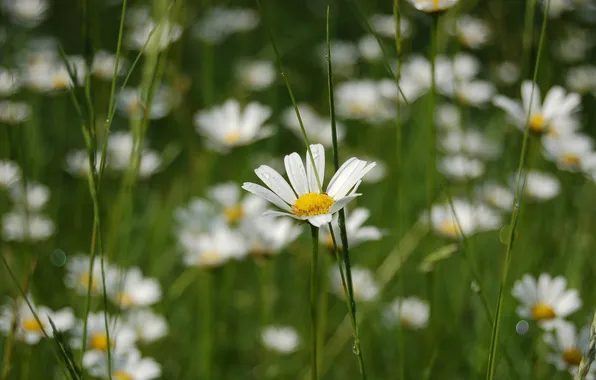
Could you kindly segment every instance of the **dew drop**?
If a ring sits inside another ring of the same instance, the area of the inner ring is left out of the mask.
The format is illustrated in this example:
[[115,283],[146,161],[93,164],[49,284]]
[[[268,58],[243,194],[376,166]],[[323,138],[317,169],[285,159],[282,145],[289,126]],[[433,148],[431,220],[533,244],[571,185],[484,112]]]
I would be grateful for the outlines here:
[[352,348],[353,352],[355,355],[359,355],[360,352],[358,347],[356,343],[354,343]]
[[528,323],[526,320],[520,320],[516,325],[516,332],[520,335],[522,335],[528,332],[529,328],[529,324]]
[[475,281],[472,281],[470,285],[471,290],[475,293],[479,293],[481,288],[480,289],[480,285]]

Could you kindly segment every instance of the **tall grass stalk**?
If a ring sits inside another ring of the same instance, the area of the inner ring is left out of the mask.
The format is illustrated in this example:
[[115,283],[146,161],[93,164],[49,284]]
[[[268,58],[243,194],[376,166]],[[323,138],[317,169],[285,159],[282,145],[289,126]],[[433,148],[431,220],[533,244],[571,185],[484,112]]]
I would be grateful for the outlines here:
[[310,276],[310,307],[311,329],[311,380],[318,380],[318,345],[317,340],[318,336],[317,325],[318,301],[318,263],[319,259],[318,255],[319,247],[319,228],[315,227],[311,225],[312,247],[312,254]]
[[[360,371],[362,379],[366,379],[366,375],[362,351],[360,341],[359,330],[356,311],[356,305],[352,280],[350,258],[347,233],[345,223],[345,210],[341,209],[338,214],[338,221],[340,232],[341,243],[343,252],[343,263],[338,259],[338,264],[343,285],[345,290],[347,285],[348,310],[351,315],[354,335],[354,352],[358,358]],[[332,135],[333,154],[334,168],[336,172],[339,168],[337,129],[335,114],[332,62],[330,46],[330,8],[328,5],[326,17],[326,43],[327,55],[328,77],[328,89]],[[331,222],[329,228],[331,234],[336,255],[338,254],[338,250]],[[342,272],[345,263],[345,278]]]
[[[508,238],[506,242],[507,246],[497,305],[493,324],[490,349],[488,359],[488,364],[486,376],[486,380],[493,380],[496,367],[496,354],[499,338],[500,321],[502,314],[502,309],[504,297],[504,290],[507,285],[509,271],[511,263],[511,257],[520,208],[520,198],[523,192],[523,186],[527,172],[524,171],[524,165],[528,151],[529,129],[529,123],[532,109],[529,107],[526,118],[521,152],[517,171],[516,188],[514,199],[514,205],[508,230]],[[550,0],[547,0],[544,13],[533,77],[533,84],[530,99],[533,98],[536,85],[536,81],[545,37],[546,33],[547,17],[550,6]]]
[[525,13],[523,38],[522,47],[521,77],[526,78],[528,74],[529,64],[532,49],[534,21],[535,10],[536,0],[526,0],[526,6]]
[[584,380],[587,376],[591,366],[594,361],[596,357],[596,312],[595,312],[592,323],[590,327],[589,344],[588,350],[584,354],[579,365],[577,372],[574,377],[574,380]]
[[212,379],[213,347],[213,302],[212,298],[213,288],[213,272],[208,268],[199,272],[198,293],[200,298],[199,303],[200,307],[199,314],[201,316],[200,335],[197,340],[199,344],[198,350],[199,358],[199,367],[200,379],[208,380]]
[[436,96],[436,62],[437,48],[438,26],[440,15],[432,13],[431,18],[431,40],[430,63],[430,71],[431,79],[429,96],[428,101],[428,129],[429,133],[428,148],[428,160],[429,160],[427,168],[427,204],[428,212],[431,213],[435,189],[437,151],[436,144],[436,131],[435,118]]

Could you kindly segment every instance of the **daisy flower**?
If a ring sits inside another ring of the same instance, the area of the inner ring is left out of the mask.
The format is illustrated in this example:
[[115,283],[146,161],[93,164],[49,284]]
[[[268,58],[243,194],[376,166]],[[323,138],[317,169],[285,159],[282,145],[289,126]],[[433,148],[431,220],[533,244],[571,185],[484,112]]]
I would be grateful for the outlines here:
[[12,18],[14,22],[27,27],[35,27],[45,20],[49,7],[48,0],[3,0],[2,4],[4,9]]
[[282,354],[289,354],[296,351],[300,344],[300,337],[294,328],[287,326],[270,325],[264,328],[261,333],[261,341],[264,347],[272,351]]
[[496,79],[505,85],[511,85],[516,84],[520,76],[521,72],[519,67],[517,63],[510,61],[501,62],[494,67],[494,74],[496,75]]
[[[561,190],[561,184],[557,177],[549,173],[534,170],[530,170],[526,175],[525,180],[524,194],[529,200],[538,201],[544,201],[549,200],[557,196]],[[510,179],[511,186],[514,190],[517,180],[517,175],[512,175]]]
[[233,182],[229,182],[212,186],[208,192],[209,198],[213,203],[217,211],[222,213],[227,223],[231,225],[238,225],[244,221],[251,222],[255,217],[260,216],[265,209],[266,205],[266,201],[261,198],[251,194],[242,197],[240,186]]
[[0,68],[0,96],[8,96],[12,95],[17,92],[20,88],[22,83],[20,76],[17,70],[11,70],[1,67]]
[[126,43],[131,49],[139,51],[157,52],[162,51],[178,40],[182,36],[183,30],[182,26],[171,22],[165,18],[156,22],[148,17],[146,19],[137,21],[139,22],[133,24],[133,28],[126,37]]
[[[374,14],[369,20],[371,26],[374,31],[381,36],[389,38],[395,38],[396,32],[396,28],[394,16],[391,14]],[[410,21],[402,16],[400,19],[400,33],[402,38],[406,38],[409,37],[412,31],[412,26]]]
[[565,83],[566,83],[566,87],[573,91],[578,93],[584,95],[588,93],[596,93],[596,66],[590,65],[583,65],[570,68],[567,73]]
[[[118,95],[117,109],[123,116],[135,119],[139,119],[143,118],[147,107],[143,100],[143,96],[140,89],[126,87]],[[161,119],[167,116],[179,100],[177,97],[178,94],[168,86],[161,85],[155,93],[153,97],[151,106],[148,117],[153,120]]]
[[114,75],[115,70],[117,75],[123,75],[128,62],[122,56],[119,60],[118,64],[118,68],[116,71],[116,58],[115,54],[108,52],[104,50],[100,50],[95,53],[93,59],[91,69],[92,74],[101,79],[106,80],[111,80]]
[[243,232],[249,242],[250,252],[257,258],[267,258],[280,253],[300,235],[302,231],[301,227],[289,219],[276,220],[271,218],[263,217],[254,218],[249,222],[245,223],[242,227]]
[[0,160],[0,188],[8,188],[19,181],[21,177],[21,170],[17,163],[12,161],[4,160]]
[[20,241],[18,242],[28,241],[35,242],[45,240],[52,236],[54,233],[55,229],[53,221],[43,214],[27,213],[23,211],[13,211],[2,216],[2,236],[8,241]]
[[[546,361],[554,365],[560,371],[568,371],[572,376],[576,374],[584,352],[588,352],[590,341],[589,332],[590,328],[587,326],[578,332],[576,328],[572,323],[561,320],[556,325],[553,331],[546,332],[543,337],[544,340],[552,351],[546,357]],[[596,376],[592,367],[585,379],[594,380]]]
[[483,161],[473,158],[469,158],[463,155],[456,155],[452,156],[448,156],[441,159],[438,164],[438,170],[446,177],[451,180],[460,181],[464,181],[478,178],[484,174],[485,168]]
[[573,10],[573,2],[568,0],[548,0],[548,4],[546,0],[542,0],[539,2],[544,12],[547,12],[547,3],[548,5],[548,17],[551,19],[556,19],[560,17],[564,12],[568,11]]
[[234,8],[212,7],[202,19],[197,22],[194,35],[201,40],[214,44],[218,44],[222,42],[230,36],[236,33],[247,32],[255,28],[259,23],[260,19],[258,13],[252,9],[240,8]]
[[216,106],[209,110],[197,112],[194,117],[194,123],[198,133],[207,137],[211,146],[217,150],[224,152],[234,147],[247,145],[266,137],[272,134],[272,128],[263,124],[270,118],[272,111],[269,107],[256,102],[251,102],[242,109],[239,102],[233,99],[230,99],[220,106]]
[[459,41],[464,45],[472,49],[476,49],[480,48],[487,43],[490,37],[490,29],[487,24],[481,19],[468,15],[464,15],[456,21],[456,34]]
[[399,322],[406,327],[415,330],[425,328],[428,324],[430,313],[430,308],[427,302],[416,297],[407,297],[402,299],[398,298],[394,300],[384,312],[384,318],[386,322],[391,325],[394,325]]
[[547,330],[551,330],[556,327],[559,321],[567,317],[579,309],[582,305],[578,290],[572,289],[566,290],[567,282],[566,278],[562,276],[553,277],[549,274],[543,273],[536,279],[528,274],[524,275],[521,280],[516,281],[513,287],[512,295],[522,303],[517,309],[518,315],[522,318],[530,318],[534,320],[543,328]]
[[370,34],[367,34],[358,40],[357,47],[361,56],[368,61],[373,62],[380,60],[383,56],[383,52],[380,44],[375,36]]
[[521,95],[522,99],[521,103],[500,95],[495,96],[493,101],[496,106],[504,110],[516,125],[519,128],[523,131],[529,114],[528,127],[532,133],[540,135],[547,133],[558,135],[567,132],[565,127],[567,123],[560,125],[559,121],[565,121],[573,117],[576,112],[581,108],[581,98],[578,94],[572,93],[567,93],[562,87],[556,86],[552,87],[546,95],[543,103],[540,102],[540,90],[537,85],[533,88],[534,84],[530,81],[523,81],[521,88]]
[[495,89],[492,83],[475,78],[480,71],[481,67],[479,60],[475,57],[469,54],[463,53],[458,53],[453,60],[453,72],[454,76],[453,81],[443,81],[438,89],[448,95],[457,98],[462,104],[474,106],[482,106],[488,103],[492,99]]
[[[160,364],[152,358],[147,357],[143,358],[137,348],[125,353],[115,353],[109,366],[107,355],[97,351],[89,351],[84,354],[83,359],[83,365],[93,377],[101,379],[126,380],[152,380],[160,377],[162,373]],[[111,367],[111,374],[108,372]]]
[[477,189],[480,199],[485,202],[489,205],[503,211],[508,212],[512,210],[514,203],[514,194],[511,189],[497,184],[495,183],[489,182],[482,185]]
[[32,108],[29,104],[20,102],[15,102],[8,100],[4,101],[0,101],[0,123],[11,124],[19,124],[29,119],[32,112]]
[[430,216],[430,221],[432,229],[438,234],[448,238],[455,239],[460,237],[461,231],[465,236],[469,236],[475,233],[498,229],[501,225],[501,218],[500,214],[491,208],[484,204],[480,203],[475,204],[463,199],[453,199],[453,210],[449,203],[433,205]]
[[[354,265],[351,269],[354,298],[357,301],[373,301],[378,295],[380,291],[380,287],[375,280],[372,272],[368,269],[362,268]],[[338,268],[335,267],[331,269],[330,280],[330,290],[340,298],[345,298],[344,290],[341,278],[341,274]]]
[[[346,76],[350,76],[354,73],[354,69],[358,61],[360,55],[357,47],[352,41],[332,40],[330,43],[330,52],[332,59],[333,70],[334,74]],[[318,46],[318,54],[322,67],[327,68],[327,47],[326,43],[323,43]]]
[[[369,80],[356,80],[342,83],[335,87],[335,98],[337,115],[344,118],[362,120],[373,122],[388,120],[394,117],[395,113],[393,108],[388,100],[386,100],[379,87],[376,81]],[[396,87],[394,82],[393,87]]]
[[230,230],[228,226],[224,225],[219,225],[210,232],[192,236],[186,234],[185,239],[180,242],[184,251],[184,265],[189,266],[212,268],[221,266],[231,259],[239,259],[245,256],[248,250],[246,239],[238,232]]
[[[110,169],[121,172],[128,170],[133,158],[134,142],[134,138],[130,132],[113,132],[108,138],[107,150],[108,152],[108,165]],[[144,178],[150,177],[161,169],[162,159],[159,153],[145,147],[141,147],[139,171],[139,177]]]
[[[319,143],[326,147],[332,147],[332,137],[331,122],[329,118],[319,116],[311,106],[301,102],[298,106],[299,112],[305,129],[310,141],[314,143]],[[282,119],[285,125],[302,140],[302,130],[296,113],[293,107],[288,107],[282,114]],[[344,139],[346,133],[344,124],[336,122],[337,141],[340,142]]]
[[[76,177],[83,178],[87,178],[90,171],[89,157],[87,151],[83,150],[75,150],[67,153],[65,159],[64,169],[70,174]],[[96,163],[95,171],[98,172],[100,168],[101,160],[101,152],[96,153],[95,165]]]
[[[438,126],[443,128],[447,130],[453,130],[458,132],[462,125],[461,114],[460,110],[455,104],[446,103],[437,107],[435,114],[435,121]],[[446,150],[450,148],[445,147]],[[446,143],[449,144],[449,142]]]
[[135,331],[139,342],[146,343],[150,343],[160,339],[168,334],[168,326],[166,318],[162,315],[155,313],[149,309],[136,309],[128,311],[124,317],[126,324],[132,327]]
[[[385,233],[378,228],[373,226],[363,226],[370,216],[370,211],[365,208],[357,208],[346,214],[345,226],[348,240],[348,244],[350,248],[354,247],[364,242],[380,240]],[[321,234],[321,238],[320,240],[328,249],[333,250],[333,240],[330,232],[328,226],[325,226],[320,230]],[[336,214],[331,223],[338,247],[341,248],[340,230],[338,222],[338,214]]]
[[141,270],[137,266],[125,271],[113,267],[107,275],[106,283],[107,287],[106,292],[111,301],[123,309],[130,309],[138,307],[144,307],[152,305],[160,301],[162,296],[161,288],[159,283],[156,279],[143,277]]
[[29,211],[40,211],[47,203],[50,197],[50,191],[48,187],[42,184],[29,181],[26,187],[20,186],[13,186],[9,193],[10,197],[14,203],[25,208]]
[[452,7],[457,4],[459,0],[408,0],[416,9],[427,13],[431,13],[444,11]]
[[594,144],[592,140],[589,136],[578,133],[570,135],[564,136],[560,138],[554,138],[551,136],[546,136],[542,138],[542,143],[543,153],[546,158],[556,163],[559,169],[574,172],[579,171],[583,166],[583,161],[588,158],[593,154],[593,150]]
[[[293,153],[285,157],[284,163],[291,185],[276,171],[269,166],[263,165],[254,171],[257,175],[269,189],[254,183],[243,183],[244,189],[267,200],[284,211],[268,211],[264,214],[275,216],[288,216],[300,220],[305,220],[317,227],[332,221],[332,215],[344,207],[351,201],[360,195],[356,191],[361,182],[362,177],[374,167],[375,163],[371,163],[355,158],[351,158],[342,165],[332,178],[326,188],[326,192],[322,191],[325,168],[325,154],[324,147],[319,144],[312,144],[310,148],[313,160],[311,160],[307,150],[306,158],[306,168],[298,153]],[[311,161],[315,162],[315,170]]]
[[363,179],[363,183],[369,183],[367,184],[377,183],[381,181],[386,177],[388,169],[386,163],[381,160],[377,158],[373,158],[368,156],[362,157],[367,161],[375,162],[375,166],[371,169]]
[[[405,93],[406,97],[410,103],[426,93],[431,89],[432,80],[431,71],[431,64],[429,60],[422,56],[418,55],[413,55],[406,60],[402,66],[402,80],[399,85]],[[453,62],[444,56],[438,55],[435,61],[435,76],[437,89],[445,92],[445,89],[453,88],[454,77],[453,66]]]
[[[101,311],[96,313],[89,313],[87,321],[87,339],[83,350],[96,351],[100,353],[106,353],[109,344],[112,353],[123,353],[128,352],[133,349],[136,338],[134,329],[119,318],[113,317],[108,315],[108,321],[109,341],[106,333],[105,324],[105,312]],[[83,320],[78,320],[73,330],[70,343],[73,348],[81,349],[81,342],[83,334]]]
[[257,60],[253,61],[242,61],[237,65],[236,70],[237,76],[244,88],[254,91],[259,91],[268,88],[274,81],[276,77],[276,71],[272,62],[267,60]]
[[[67,288],[75,290],[80,295],[86,295],[88,289],[90,277],[89,270],[89,263],[90,257],[87,255],[79,254],[68,258],[66,266],[65,284]],[[101,270],[101,257],[94,257],[93,270],[91,278],[91,295],[102,295]],[[106,268],[106,272],[109,272],[108,262],[104,261],[104,267]]]
[[0,310],[0,332],[9,335],[12,329],[13,324],[16,324],[15,337],[18,340],[30,345],[37,344],[44,336],[43,331],[52,338],[53,332],[50,322],[50,318],[58,330],[64,332],[72,328],[74,324],[74,315],[72,309],[65,308],[55,312],[44,306],[37,306],[29,299],[42,325],[37,320],[26,302],[23,298],[17,298],[14,302],[16,302],[16,314],[14,314],[15,306],[12,302],[1,307]]
[[577,63],[585,61],[589,52],[594,45],[594,41],[591,37],[591,32],[585,29],[581,29],[576,27],[567,28],[567,33],[564,33],[562,38],[555,42],[554,51],[556,57],[560,60],[566,63]]
[[451,130],[438,141],[442,149],[451,154],[459,154],[463,153],[470,156],[482,159],[493,159],[498,157],[501,152],[500,146],[486,138],[482,133],[477,130],[469,129],[465,131]]

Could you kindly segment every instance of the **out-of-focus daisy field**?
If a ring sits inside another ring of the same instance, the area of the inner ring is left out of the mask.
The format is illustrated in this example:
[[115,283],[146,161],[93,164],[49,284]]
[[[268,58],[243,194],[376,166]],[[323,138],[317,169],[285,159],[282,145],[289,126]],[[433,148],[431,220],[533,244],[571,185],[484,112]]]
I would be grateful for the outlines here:
[[118,0],[102,1],[0,0],[0,380],[53,379],[149,380],[154,379],[351,379],[596,379],[596,291],[596,145],[596,3],[592,0],[349,0],[258,1]]

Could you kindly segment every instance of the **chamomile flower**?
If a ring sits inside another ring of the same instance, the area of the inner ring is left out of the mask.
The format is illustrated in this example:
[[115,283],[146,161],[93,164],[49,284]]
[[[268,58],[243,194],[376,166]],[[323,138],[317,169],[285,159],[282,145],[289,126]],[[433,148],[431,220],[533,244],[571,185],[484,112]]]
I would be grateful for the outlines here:
[[463,155],[455,155],[451,156],[448,156],[441,159],[438,164],[438,170],[446,177],[451,180],[458,181],[464,181],[478,178],[484,174],[485,168],[484,163],[477,159],[467,157]]
[[29,104],[21,102],[15,102],[7,100],[5,101],[0,101],[0,123],[11,124],[19,124],[29,119],[32,112],[32,108]]
[[[83,178],[87,178],[90,171],[89,157],[87,152],[84,150],[77,150],[66,153],[65,162],[64,168],[67,172],[76,177]],[[97,152],[95,162],[95,172],[99,171],[100,166],[101,162],[101,152]]]
[[470,129],[465,131],[451,130],[438,141],[442,149],[443,149],[450,154],[465,154],[472,157],[476,157],[482,159],[493,159],[498,157],[501,152],[500,146],[486,138],[482,133],[477,130]]
[[519,66],[515,63],[511,61],[505,61],[500,63],[495,66],[495,71],[496,79],[503,84],[507,85],[511,85],[516,84],[520,76],[521,72]]
[[238,225],[245,221],[249,223],[255,218],[261,215],[266,206],[266,201],[259,197],[250,194],[242,197],[240,186],[232,182],[220,184],[214,186],[209,189],[209,198],[215,206],[217,211],[222,213],[227,223],[231,225]]
[[[91,295],[102,295],[102,286],[101,259],[99,256],[94,258],[92,275],[90,276],[89,270],[90,258],[88,255],[79,254],[68,258],[66,265],[66,269],[65,284],[67,288],[75,290],[80,295],[87,295],[89,284],[89,280],[91,280]],[[106,270],[106,274],[110,272],[110,267],[108,263],[104,261],[104,267]]]
[[180,207],[176,209],[174,217],[176,221],[176,227],[178,240],[181,241],[188,239],[192,240],[195,237],[208,232],[212,226],[223,224],[220,221],[222,215],[211,202],[201,198],[193,198],[186,207]]
[[32,306],[39,319],[39,323],[35,317],[29,306],[23,298],[17,298],[14,302],[16,302],[16,309],[12,302],[1,307],[0,310],[0,332],[7,335],[11,333],[13,324],[16,324],[15,337],[16,339],[30,345],[38,343],[44,336],[44,332],[51,337],[53,332],[50,322],[50,318],[58,330],[64,332],[71,329],[74,324],[74,315],[72,309],[65,308],[58,311],[54,311],[44,306],[37,306],[29,299]]
[[183,31],[182,26],[171,22],[166,19],[156,21],[147,19],[134,25],[134,27],[127,36],[126,42],[129,47],[134,50],[147,52],[162,51],[166,49],[171,44],[177,41],[181,36]]
[[[357,301],[371,301],[377,298],[380,291],[380,288],[375,279],[372,272],[368,269],[362,268],[354,265],[351,269],[354,298]],[[331,271],[330,278],[331,291],[339,297],[344,298],[345,296],[341,278],[341,274],[338,268],[334,267]]]
[[[453,130],[457,131],[461,126],[461,116],[460,109],[456,106],[450,103],[446,103],[437,107],[435,114],[435,121],[439,127],[441,127],[447,130]],[[447,145],[451,144],[447,141]]]
[[271,218],[263,217],[253,219],[242,226],[242,230],[249,242],[250,252],[257,258],[267,258],[280,253],[300,235],[303,229],[293,221],[289,219],[276,220]]
[[566,87],[573,91],[583,95],[589,93],[596,93],[596,66],[590,65],[580,65],[569,69],[566,76]]
[[[384,37],[391,38],[395,38],[396,34],[396,28],[394,16],[391,14],[374,14],[369,20],[371,26],[375,32]],[[400,21],[400,33],[402,38],[406,38],[409,37],[412,31],[412,27],[411,22],[407,19],[401,16]]]
[[42,214],[30,213],[26,213],[23,211],[13,211],[2,216],[2,236],[8,241],[16,241],[23,242],[27,241],[36,242],[45,240],[52,236],[55,230],[54,223],[46,216]]
[[162,338],[168,334],[168,324],[166,318],[162,315],[155,313],[149,309],[137,309],[128,311],[124,317],[126,324],[132,327],[135,331],[137,336],[137,340],[142,343],[150,343]]
[[[402,66],[402,80],[399,85],[405,93],[406,97],[410,103],[414,101],[421,96],[430,90],[432,81],[431,70],[431,64],[427,59],[419,55],[413,55],[406,60]],[[443,91],[448,91],[449,88],[453,88],[454,75],[452,62],[444,56],[437,56],[435,62],[435,76],[437,88]],[[408,92],[404,91],[408,88]]]
[[[356,246],[364,242],[380,240],[384,233],[381,229],[373,226],[363,226],[370,216],[370,211],[365,208],[357,208],[346,214],[345,226],[348,242],[348,246],[351,248]],[[333,250],[333,240],[327,225],[321,231],[322,238],[319,240],[328,248]],[[338,215],[336,214],[331,223],[338,247],[341,247],[340,232],[338,221]]]
[[[147,110],[147,104],[145,104],[143,96],[140,89],[136,88],[124,88],[118,96],[117,110],[121,114],[126,117],[137,119],[143,118]],[[166,117],[177,104],[178,100],[178,94],[168,86],[162,85],[158,89],[154,94],[148,116],[151,120],[157,120]]]
[[192,266],[208,268],[213,268],[221,266],[230,260],[235,259],[239,259],[245,256],[248,250],[247,242],[245,238],[238,232],[230,230],[226,225],[219,225],[209,232],[197,235],[185,235],[180,243],[184,251],[184,264],[187,266]]
[[[330,50],[334,74],[349,76],[353,75],[355,67],[358,62],[359,56],[359,52],[357,46],[353,43],[349,41],[333,40],[330,43]],[[318,46],[318,54],[322,67],[327,68],[327,49],[326,42]]]
[[388,169],[386,163],[379,159],[370,157],[362,157],[367,161],[375,162],[375,167],[371,169],[363,179],[363,183],[378,183],[386,177]]
[[[87,321],[87,335],[84,350],[97,351],[100,353],[106,353],[109,345],[112,353],[125,353],[133,349],[136,338],[135,330],[122,319],[107,315],[108,321],[109,341],[106,333],[105,322],[106,313],[102,311],[95,313],[89,313]],[[72,348],[81,348],[84,324],[82,320],[78,320],[72,332],[71,343]]]
[[8,188],[19,181],[21,178],[21,170],[18,164],[12,161],[4,160],[0,160],[0,189],[4,188],[4,189]]
[[219,151],[225,152],[231,148],[247,145],[266,137],[272,133],[272,128],[263,124],[270,118],[272,111],[269,107],[256,102],[252,102],[248,104],[242,109],[240,104],[237,100],[231,99],[220,106],[216,106],[209,110],[198,111],[194,117],[194,122],[197,132],[207,138],[210,146]]
[[12,70],[0,67],[0,96],[9,96],[15,93],[20,89],[22,82],[21,78],[17,70]]
[[395,114],[394,107],[391,106],[390,102],[385,99],[376,82],[369,80],[357,80],[342,83],[335,88],[335,98],[337,115],[343,118],[364,120],[373,122],[391,119]]
[[288,326],[272,325],[264,328],[261,333],[261,341],[264,347],[265,347],[269,350],[282,354],[289,354],[295,352],[298,348],[300,344],[300,338],[297,332],[294,328]]
[[561,124],[560,121],[571,119],[581,106],[581,98],[578,94],[572,93],[567,93],[562,87],[556,86],[552,87],[548,92],[542,105],[540,101],[540,89],[530,81],[523,81],[521,88],[521,103],[506,97],[498,95],[493,99],[494,104],[505,111],[515,124],[519,128],[523,131],[527,121],[531,133],[540,135],[546,133],[557,135],[571,132],[566,129],[567,123]]
[[[544,201],[549,200],[555,197],[560,193],[561,185],[557,177],[549,173],[534,170],[528,172],[525,179],[524,195],[530,200],[537,201]],[[510,177],[510,182],[513,188],[515,188],[515,184],[518,176],[516,175]]]
[[555,43],[553,51],[560,60],[566,63],[578,63],[585,60],[587,55],[592,47],[594,46],[594,42],[591,36],[591,31],[574,27],[568,29],[566,33],[557,41]]
[[444,11],[452,7],[457,4],[459,0],[408,0],[417,10],[422,11],[426,13],[432,13]]
[[481,200],[485,202],[489,205],[503,211],[508,212],[512,210],[514,202],[514,193],[507,187],[496,184],[496,183],[489,182],[482,185],[478,188],[478,194]]
[[[351,201],[360,195],[355,193],[364,175],[374,167],[375,163],[371,163],[355,158],[351,158],[342,165],[332,178],[326,188],[326,192],[322,191],[324,181],[325,163],[325,154],[324,147],[319,144],[312,144],[310,148],[312,155],[312,161],[308,151],[305,157],[306,163],[306,168],[298,153],[293,153],[285,157],[284,161],[287,174],[292,186],[277,172],[269,166],[263,165],[256,169],[255,173],[270,189],[253,183],[244,183],[243,188],[252,193],[263,197],[284,211],[267,211],[265,215],[278,216],[288,216],[301,220],[306,220],[315,227],[331,222],[332,215],[344,207]],[[315,162],[315,170],[311,161]]]
[[486,23],[481,19],[468,15],[464,15],[456,21],[456,34],[459,41],[464,45],[472,49],[478,49],[487,43],[490,37],[490,29]]
[[118,68],[116,71],[116,55],[112,53],[108,52],[104,50],[99,50],[101,51],[96,52],[93,58],[91,69],[92,74],[97,77],[104,80],[111,80],[115,72],[117,76],[124,74],[125,69],[128,62],[122,57],[118,60]]
[[257,60],[253,61],[242,61],[236,65],[236,70],[237,76],[244,88],[254,91],[259,91],[268,88],[274,81],[276,77],[276,71],[272,62],[267,60]]
[[106,292],[111,301],[123,309],[131,309],[139,307],[144,307],[152,305],[160,301],[162,296],[161,286],[157,280],[152,278],[145,278],[138,267],[134,267],[125,271],[114,268],[111,269],[106,280],[107,287]]
[[432,229],[438,234],[445,237],[453,239],[459,238],[462,232],[465,236],[469,236],[475,233],[498,229],[501,225],[501,217],[499,213],[482,203],[475,204],[462,199],[453,199],[453,209],[449,203],[433,205],[430,215],[430,221]]
[[384,313],[384,320],[390,325],[395,325],[396,323],[400,323],[406,327],[415,330],[424,328],[428,325],[428,321],[430,316],[430,308],[427,302],[416,297],[407,297],[402,299],[398,298],[393,301],[387,308]]
[[574,172],[579,171],[584,166],[582,162],[593,154],[594,143],[589,136],[578,133],[557,138],[549,136],[543,137],[542,142],[543,153],[546,158],[556,163],[559,169]]
[[551,274],[543,273],[536,279],[528,274],[524,275],[521,280],[516,281],[513,287],[512,293],[515,298],[519,300],[521,304],[517,309],[518,315],[523,318],[530,318],[534,320],[543,328],[547,330],[551,330],[556,327],[560,320],[565,318],[579,309],[582,304],[578,291],[574,289],[566,289],[567,285],[567,281],[565,277],[561,276],[551,277]]
[[[28,87],[33,90],[44,93],[51,93],[62,92],[72,88],[76,85],[82,85],[87,71],[87,67],[84,58],[80,56],[72,56],[68,58],[68,68],[64,62],[56,58],[46,61],[31,64],[26,67],[25,80]],[[71,71],[75,80],[71,76]]]
[[241,8],[234,8],[212,7],[202,19],[197,22],[194,33],[196,37],[204,41],[215,44],[219,44],[232,35],[238,33],[247,32],[255,28],[258,24],[260,20],[257,12],[251,9]]
[[[102,379],[125,380],[152,380],[160,377],[162,372],[160,364],[156,362],[153,358],[145,357],[143,358],[137,349],[133,349],[128,352],[115,354],[110,363],[108,363],[108,356],[96,350],[86,352],[83,357],[83,365],[94,378]],[[111,374],[108,372],[111,368]]]
[[47,203],[50,197],[50,189],[45,185],[29,181],[25,187],[18,185],[11,188],[9,193],[10,197],[14,203],[30,211],[40,211]]
[[[544,12],[548,12],[548,17],[551,19],[556,19],[560,17],[564,12],[568,11],[573,10],[573,3],[568,0],[540,0],[540,4]],[[548,8],[546,7],[548,3]]]
[[49,7],[48,0],[3,0],[2,4],[4,9],[12,18],[14,22],[29,27],[35,27],[45,20]]
[[365,59],[372,62],[380,60],[383,56],[383,52],[381,46],[375,36],[368,34],[359,39],[357,45],[360,55]]
[[[303,124],[310,141],[314,143],[319,143],[326,147],[332,146],[332,138],[331,123],[330,119],[319,116],[311,106],[302,102],[298,107]],[[284,124],[295,133],[298,137],[302,139],[302,130],[294,108],[290,107],[283,112],[282,117]],[[346,133],[344,125],[336,121],[336,128],[338,143],[344,139]]]
[[[108,149],[108,164],[110,169],[115,171],[122,172],[127,171],[132,161],[133,156],[134,142],[132,134],[128,132],[113,132],[108,138],[107,151]],[[140,155],[139,174],[140,178],[146,178],[154,174],[161,169],[162,161],[161,156],[156,152],[142,146]]]
[[[576,328],[572,323],[561,320],[556,325],[553,331],[550,331],[544,334],[543,339],[552,351],[546,357],[546,361],[555,366],[557,370],[569,372],[571,375],[575,375],[584,353],[589,349],[590,338],[589,335],[589,326],[585,327],[578,332]],[[593,380],[596,376],[592,367],[588,373],[588,375],[585,379]]]
[[441,85],[440,90],[448,95],[455,97],[462,103],[466,105],[477,106],[481,106],[489,102],[492,98],[495,90],[493,85],[490,82],[477,79],[476,77],[480,70],[480,63],[477,58],[471,55],[463,53],[458,53],[453,60],[453,67],[454,81],[444,81]]

